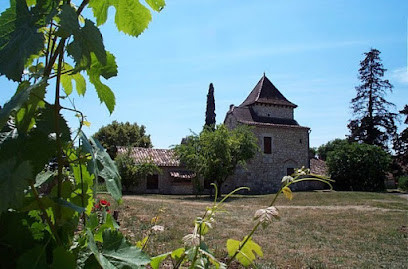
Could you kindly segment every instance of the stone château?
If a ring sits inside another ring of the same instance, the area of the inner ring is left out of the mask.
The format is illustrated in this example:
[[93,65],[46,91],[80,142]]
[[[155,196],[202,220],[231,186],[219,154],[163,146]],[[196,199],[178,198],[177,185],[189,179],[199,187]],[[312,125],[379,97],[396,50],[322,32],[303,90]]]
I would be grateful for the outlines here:
[[[309,138],[310,128],[299,125],[294,118],[294,109],[298,106],[285,98],[281,93],[264,74],[255,87],[241,105],[237,106],[231,105],[223,123],[229,128],[234,128],[240,124],[250,125],[258,140],[261,151],[243,167],[238,167],[233,175],[229,177],[223,186],[223,191],[230,191],[241,186],[246,186],[250,188],[250,193],[269,193],[279,191],[282,177],[293,173],[295,168],[310,167],[309,154]],[[137,148],[133,148],[131,154],[137,164],[147,160],[152,161],[162,169],[163,173],[149,176],[130,191],[142,193],[187,194],[194,192],[192,181],[195,174],[185,168],[175,156],[173,150]],[[291,189],[306,189],[321,188],[321,184],[315,183],[298,184]],[[120,148],[118,152],[124,152],[126,148]]]
[[[309,138],[310,128],[299,125],[294,118],[294,109],[298,106],[286,99],[283,95],[264,74],[255,87],[241,105],[237,106],[231,105],[229,110],[226,115],[224,123],[228,128],[235,128],[238,124],[243,124],[251,126],[258,140],[261,151],[252,159],[248,163],[246,167],[237,169],[234,175],[229,178],[225,184],[225,188],[230,190],[240,186],[245,186],[250,187],[252,193],[264,193],[275,192],[280,188],[282,177],[293,173],[295,168],[306,167],[310,167],[309,158]],[[314,186],[303,185],[297,187],[303,189]]]

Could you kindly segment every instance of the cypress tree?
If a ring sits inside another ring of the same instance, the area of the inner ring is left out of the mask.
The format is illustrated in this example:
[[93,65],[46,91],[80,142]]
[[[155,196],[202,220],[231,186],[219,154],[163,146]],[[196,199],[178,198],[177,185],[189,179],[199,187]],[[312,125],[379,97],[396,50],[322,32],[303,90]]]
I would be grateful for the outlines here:
[[349,121],[348,127],[350,130],[349,140],[352,141],[362,142],[368,144],[377,145],[388,150],[388,144],[396,135],[396,129],[395,121],[398,114],[390,112],[389,107],[395,107],[395,105],[385,100],[384,96],[389,92],[392,92],[393,87],[389,81],[383,79],[386,70],[383,66],[379,56],[380,51],[376,49],[372,49],[368,52],[364,53],[365,57],[360,63],[359,76],[361,84],[355,88],[357,92],[357,96],[351,100],[351,105],[353,112],[355,118]]
[[208,92],[207,97],[206,113],[205,122],[205,126],[203,127],[208,127],[212,129],[213,130],[215,129],[216,121],[215,107],[214,88],[212,83],[210,83]]

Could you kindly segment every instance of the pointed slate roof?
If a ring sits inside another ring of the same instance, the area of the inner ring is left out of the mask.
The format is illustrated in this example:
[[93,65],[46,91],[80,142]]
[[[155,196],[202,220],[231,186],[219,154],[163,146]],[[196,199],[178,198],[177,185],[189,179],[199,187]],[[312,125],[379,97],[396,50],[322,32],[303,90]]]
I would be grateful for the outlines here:
[[258,103],[259,104],[263,104],[276,105],[287,106],[291,107],[296,108],[297,106],[286,99],[282,94],[272,83],[264,74],[255,87],[248,96],[245,100],[239,107],[247,106]]

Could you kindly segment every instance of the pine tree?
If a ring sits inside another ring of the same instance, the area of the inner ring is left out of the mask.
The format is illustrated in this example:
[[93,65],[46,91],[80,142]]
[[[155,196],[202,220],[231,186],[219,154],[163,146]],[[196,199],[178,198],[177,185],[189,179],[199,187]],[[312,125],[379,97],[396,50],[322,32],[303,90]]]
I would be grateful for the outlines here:
[[372,49],[363,55],[367,56],[360,62],[359,77],[361,84],[355,88],[357,92],[357,96],[351,100],[351,105],[353,112],[355,118],[351,120],[348,126],[350,130],[349,140],[361,142],[368,144],[377,145],[388,150],[388,144],[396,135],[396,127],[395,122],[397,114],[389,111],[389,107],[395,107],[395,105],[385,100],[384,96],[389,92],[392,92],[393,87],[388,80],[382,79],[386,70],[383,66],[379,56],[380,51],[376,49]]
[[207,96],[206,115],[205,122],[205,126],[203,127],[208,127],[212,129],[213,130],[215,129],[216,121],[215,107],[214,88],[212,83],[210,83],[209,88],[209,90]]

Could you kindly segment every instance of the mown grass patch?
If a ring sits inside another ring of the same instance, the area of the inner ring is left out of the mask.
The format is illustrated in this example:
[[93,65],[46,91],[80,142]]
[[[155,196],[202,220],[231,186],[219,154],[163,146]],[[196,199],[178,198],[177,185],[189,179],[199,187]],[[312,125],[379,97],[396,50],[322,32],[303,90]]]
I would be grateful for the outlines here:
[[[292,201],[281,198],[275,203],[281,214],[281,220],[271,225],[265,230],[258,230],[253,239],[263,247],[264,257],[256,261],[259,268],[308,268],[331,268],[335,267],[356,268],[407,268],[408,262],[408,200],[393,194],[350,192],[296,192]],[[144,196],[125,197],[123,205],[119,206],[121,227],[126,235],[134,242],[143,238],[151,226],[151,220],[162,207],[165,211],[159,215],[159,224],[165,226],[165,231],[152,236],[146,250],[151,255],[167,252],[182,246],[181,238],[192,231],[194,218],[203,214],[212,201],[207,197],[202,197],[196,200],[193,196],[177,196],[143,195]],[[214,250],[216,256],[220,258],[226,256],[225,242],[229,238],[240,239],[248,233],[253,226],[252,218],[255,211],[262,207],[266,207],[272,199],[273,195],[263,195],[259,196],[236,196],[224,205],[227,212],[216,216],[216,226],[204,239]]]

